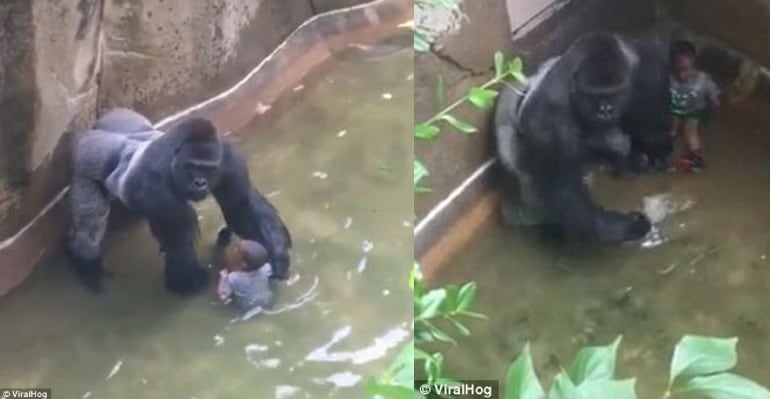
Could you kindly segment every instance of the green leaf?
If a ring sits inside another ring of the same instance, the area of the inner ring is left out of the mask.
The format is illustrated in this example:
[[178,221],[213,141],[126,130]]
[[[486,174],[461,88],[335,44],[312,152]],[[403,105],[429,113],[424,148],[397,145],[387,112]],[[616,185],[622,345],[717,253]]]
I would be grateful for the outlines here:
[[481,109],[487,109],[491,108],[494,104],[494,100],[498,93],[497,91],[488,89],[482,89],[477,87],[473,87],[469,92],[468,99],[472,104]]
[[470,335],[470,330],[464,325],[462,323],[451,317],[447,319],[457,328],[461,335],[468,336]]
[[441,119],[445,121],[457,129],[464,133],[473,133],[477,132],[477,128],[467,123],[460,120],[449,114],[441,115]]
[[414,159],[414,185],[417,189],[419,187],[423,179],[427,177],[429,173],[427,169],[421,161],[417,159]]
[[427,319],[436,317],[440,315],[440,309],[447,296],[447,291],[444,289],[434,289],[422,296],[419,300],[419,305],[420,311],[419,315],[415,315],[417,319]]
[[736,349],[738,338],[719,338],[690,335],[686,335],[679,342],[675,348],[670,371],[669,385],[673,384],[677,379],[727,371],[735,366],[737,362],[737,356]]
[[458,295],[458,304],[457,309],[461,311],[469,309],[475,300],[477,290],[477,286],[474,282],[470,282],[463,285],[460,289]]
[[617,353],[617,350],[622,337],[618,336],[610,345],[604,346],[583,347],[578,353],[569,370],[569,374],[573,382],[579,385],[585,381],[592,380],[609,380],[614,377]]
[[522,58],[516,57],[508,63],[508,72],[512,74],[516,74],[518,73],[523,74],[523,63],[521,59]]
[[516,72],[511,74],[514,79],[518,82],[522,84],[528,84],[528,79],[524,74],[520,72]]
[[410,273],[409,280],[409,285],[414,292],[415,299],[422,296],[424,291],[423,276],[420,269],[419,263],[416,261],[413,262],[413,267]]
[[712,399],[770,399],[770,391],[756,383],[746,378],[730,373],[722,373],[714,375],[695,377],[688,381],[677,393],[694,393],[705,396]]
[[414,50],[420,52],[428,52],[430,49],[430,42],[419,32],[416,29],[414,32]]
[[554,379],[554,382],[548,395],[548,399],[598,399],[596,398],[584,398],[574,384],[564,372],[560,372]]
[[635,379],[628,379],[624,380],[588,380],[579,385],[577,390],[582,398],[593,399],[600,399],[604,398],[613,399],[637,399],[635,388]]
[[384,375],[382,381],[385,382],[402,386],[411,386],[414,379],[414,361],[416,358],[416,350],[414,344],[414,339],[409,344],[405,345]]
[[433,139],[438,136],[440,130],[437,126],[429,124],[424,123],[414,124],[414,137],[427,140]]
[[505,379],[505,390],[503,399],[545,399],[545,393],[534,370],[529,343],[527,343],[522,352],[518,357],[511,365],[507,371]]
[[495,79],[499,79],[506,71],[504,70],[505,66],[505,58],[502,52],[498,51],[494,54]]

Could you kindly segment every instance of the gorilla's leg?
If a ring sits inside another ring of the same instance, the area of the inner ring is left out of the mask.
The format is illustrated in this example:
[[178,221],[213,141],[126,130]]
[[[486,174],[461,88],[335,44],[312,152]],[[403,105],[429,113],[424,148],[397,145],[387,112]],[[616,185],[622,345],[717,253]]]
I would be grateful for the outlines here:
[[103,189],[95,182],[86,178],[75,176],[72,182],[70,190],[73,222],[68,239],[68,245],[69,253],[73,260],[78,273],[88,288],[95,292],[101,291],[102,278],[105,274],[102,265],[102,243],[106,230],[110,209],[110,203]]
[[287,280],[290,261],[289,252],[292,246],[292,240],[289,232],[273,205],[252,186],[246,164],[242,157],[237,153],[229,142],[223,142],[223,155],[220,178],[212,192],[221,209],[229,229],[240,237],[257,241],[263,245],[268,251],[273,272],[272,279]]
[[604,132],[593,133],[592,135],[586,138],[586,144],[593,157],[599,159],[608,163],[614,174],[622,176],[627,175],[635,171],[634,163],[632,159],[631,142],[630,136],[618,127],[613,127]]
[[109,111],[95,122],[93,129],[117,133],[135,133],[153,131],[154,129],[151,122],[147,118],[132,110],[124,108],[116,108]]
[[206,285],[208,280],[208,273],[198,262],[195,247],[198,235],[197,215],[194,208],[185,203],[180,203],[173,207],[157,207],[163,211],[154,212],[147,216],[152,234],[160,244],[161,251],[164,255],[165,265],[164,271],[165,285],[168,290],[180,294],[189,294],[197,291]]

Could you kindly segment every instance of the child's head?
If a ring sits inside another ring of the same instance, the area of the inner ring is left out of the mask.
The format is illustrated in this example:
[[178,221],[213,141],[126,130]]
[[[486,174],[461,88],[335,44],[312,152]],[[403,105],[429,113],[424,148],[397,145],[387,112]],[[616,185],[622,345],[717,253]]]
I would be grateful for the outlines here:
[[670,63],[672,72],[676,78],[683,81],[688,79],[696,69],[696,50],[694,44],[688,41],[680,40],[673,43],[670,50]]
[[255,241],[249,240],[239,240],[228,248],[226,252],[226,261],[229,268],[239,270],[256,270],[265,265],[268,261],[269,256],[266,250],[262,245]]

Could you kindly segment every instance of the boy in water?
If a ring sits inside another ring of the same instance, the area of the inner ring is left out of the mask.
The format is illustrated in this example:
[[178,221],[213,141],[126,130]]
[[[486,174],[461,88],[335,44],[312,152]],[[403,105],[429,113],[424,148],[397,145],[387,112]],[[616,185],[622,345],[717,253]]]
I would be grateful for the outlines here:
[[268,254],[265,248],[256,241],[248,240],[238,240],[234,243],[228,244],[224,249],[224,258],[225,266],[219,271],[219,280],[217,286],[217,294],[220,300],[228,304],[231,299],[241,311],[247,312],[257,307],[264,307],[269,304],[272,299],[272,294],[269,284],[269,279],[272,267],[268,262]]
[[672,71],[671,82],[671,99],[673,119],[671,135],[675,137],[680,134],[684,136],[687,152],[684,156],[677,161],[676,168],[681,171],[697,171],[703,168],[703,145],[701,139],[700,130],[704,122],[713,108],[719,107],[719,90],[708,74],[697,69],[695,46],[689,41],[677,41],[672,45],[670,55],[670,63]]

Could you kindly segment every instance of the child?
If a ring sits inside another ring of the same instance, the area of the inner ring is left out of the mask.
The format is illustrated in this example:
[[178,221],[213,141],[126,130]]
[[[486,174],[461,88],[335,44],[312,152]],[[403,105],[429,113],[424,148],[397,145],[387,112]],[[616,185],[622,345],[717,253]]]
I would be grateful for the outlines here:
[[719,91],[716,85],[706,73],[697,69],[695,60],[696,54],[694,45],[687,41],[677,41],[671,46],[670,63],[672,71],[671,82],[671,99],[673,119],[671,135],[676,136],[681,133],[685,138],[687,153],[677,161],[677,169],[683,171],[696,171],[704,167],[703,154],[703,146],[700,134],[700,130],[711,109],[719,106]]
[[224,258],[225,266],[219,273],[220,278],[217,287],[217,293],[221,301],[228,303],[232,298],[240,311],[247,312],[258,307],[263,307],[269,304],[272,299],[272,293],[269,286],[269,278],[272,268],[268,262],[268,254],[265,248],[255,241],[247,240],[239,240],[225,248]]

